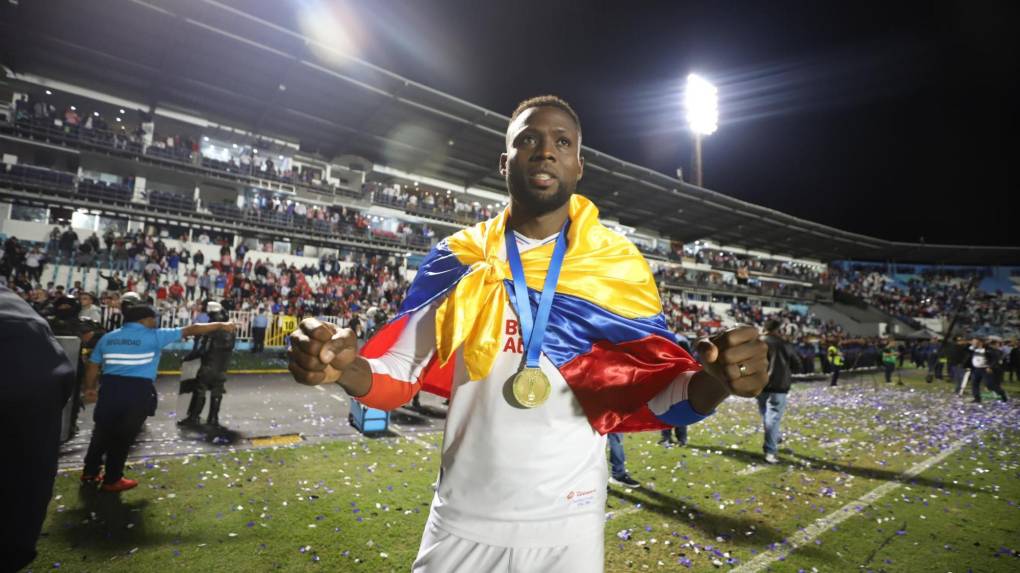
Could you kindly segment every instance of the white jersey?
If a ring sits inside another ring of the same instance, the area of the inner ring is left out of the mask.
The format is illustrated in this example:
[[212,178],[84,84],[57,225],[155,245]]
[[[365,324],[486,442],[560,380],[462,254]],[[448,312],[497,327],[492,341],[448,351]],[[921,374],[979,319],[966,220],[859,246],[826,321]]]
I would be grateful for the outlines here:
[[[456,352],[450,405],[446,423],[439,480],[431,508],[430,520],[440,528],[462,538],[491,545],[510,547],[547,547],[568,545],[571,541],[603,535],[608,473],[605,455],[606,438],[592,428],[573,392],[555,366],[542,354],[539,365],[553,387],[549,399],[541,406],[529,409],[517,405],[511,394],[511,379],[522,368],[525,355],[517,317],[510,303],[504,307],[499,352],[487,377],[469,382],[461,349]],[[416,381],[435,350],[435,304],[412,314],[399,339],[382,357],[369,360],[373,373],[373,384]],[[691,372],[681,376],[650,403],[653,412],[662,413],[673,404],[684,400]],[[518,243],[522,252],[556,238],[534,241],[518,236]]]

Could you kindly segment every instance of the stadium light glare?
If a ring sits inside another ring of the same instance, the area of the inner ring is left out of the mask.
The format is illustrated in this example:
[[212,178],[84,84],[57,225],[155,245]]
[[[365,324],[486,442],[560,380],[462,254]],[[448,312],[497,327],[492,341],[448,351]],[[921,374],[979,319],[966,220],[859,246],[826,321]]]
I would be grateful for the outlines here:
[[710,135],[716,131],[718,126],[718,91],[716,87],[706,80],[696,74],[689,74],[687,80],[684,101],[687,121],[690,128],[694,133],[702,135]]
[[306,37],[306,45],[319,61],[335,66],[344,65],[348,57],[357,55],[357,42],[354,34],[358,28],[356,15],[351,11],[335,3],[317,0],[300,3],[296,16],[299,31]]
[[687,82],[684,94],[684,104],[688,125],[694,136],[693,183],[699,187],[703,185],[702,158],[702,141],[703,137],[714,133],[718,126],[718,91],[715,86],[700,76],[692,73],[687,76]]

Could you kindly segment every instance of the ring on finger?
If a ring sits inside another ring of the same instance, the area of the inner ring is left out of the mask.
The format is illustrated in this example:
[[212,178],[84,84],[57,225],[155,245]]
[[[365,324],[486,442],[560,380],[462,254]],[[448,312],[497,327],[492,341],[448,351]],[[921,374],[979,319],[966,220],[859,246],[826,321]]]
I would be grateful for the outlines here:
[[741,378],[748,375],[748,369],[746,365],[744,364],[738,364],[738,370],[740,374]]

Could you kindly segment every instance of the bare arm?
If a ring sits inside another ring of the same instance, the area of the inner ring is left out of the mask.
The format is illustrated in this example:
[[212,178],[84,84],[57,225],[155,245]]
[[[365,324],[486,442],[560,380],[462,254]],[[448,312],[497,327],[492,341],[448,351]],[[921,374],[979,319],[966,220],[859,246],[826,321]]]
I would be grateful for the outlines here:
[[305,319],[291,336],[290,369],[297,382],[308,385],[316,385],[336,382],[349,394],[356,397],[365,395],[370,391],[372,384],[372,372],[368,361],[356,354],[357,343],[354,333],[349,329],[338,330],[333,325],[313,319]]
[[337,383],[350,395],[354,397],[360,397],[365,395],[370,391],[372,384],[372,373],[371,368],[367,360],[359,356],[342,372],[340,380]]
[[87,362],[86,367],[82,390],[83,396],[83,402],[88,403],[95,403],[97,396],[98,380],[100,372],[100,365],[92,362]]
[[213,333],[220,330],[229,332],[234,330],[236,327],[234,323],[230,322],[215,322],[217,323],[194,324],[187,326],[182,329],[182,337],[200,336]]
[[694,375],[690,381],[688,388],[688,399],[692,408],[699,414],[706,415],[711,413],[724,401],[731,395],[725,384],[703,370]]

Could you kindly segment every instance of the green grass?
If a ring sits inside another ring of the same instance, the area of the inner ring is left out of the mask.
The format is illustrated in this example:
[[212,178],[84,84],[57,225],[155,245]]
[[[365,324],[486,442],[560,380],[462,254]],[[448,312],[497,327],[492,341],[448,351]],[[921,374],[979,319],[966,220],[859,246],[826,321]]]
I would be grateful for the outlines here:
[[[796,385],[784,421],[783,463],[748,472],[760,459],[760,421],[754,401],[730,400],[717,415],[691,428],[689,447],[666,449],[656,444],[657,432],[626,436],[627,468],[644,486],[633,490],[612,488],[606,532],[606,571],[724,570],[743,562],[884,483],[948,445],[975,434],[980,438],[830,531],[771,566],[772,571],[968,571],[1011,571],[1020,566],[1020,452],[1017,408],[994,403],[971,405],[950,394],[947,383],[925,384],[919,375],[909,374],[903,386],[874,384],[868,379],[829,390],[822,384]],[[48,570],[56,563],[70,571],[145,571],[163,567],[193,571],[407,571],[417,549],[438,468],[440,434],[424,436],[430,447],[399,438],[331,442],[323,445],[231,452],[215,456],[153,461],[128,470],[143,485],[117,498],[80,489],[74,473],[59,475],[35,570]]]

